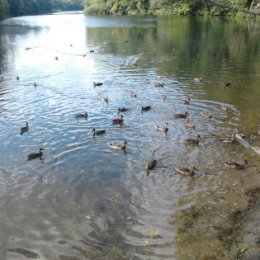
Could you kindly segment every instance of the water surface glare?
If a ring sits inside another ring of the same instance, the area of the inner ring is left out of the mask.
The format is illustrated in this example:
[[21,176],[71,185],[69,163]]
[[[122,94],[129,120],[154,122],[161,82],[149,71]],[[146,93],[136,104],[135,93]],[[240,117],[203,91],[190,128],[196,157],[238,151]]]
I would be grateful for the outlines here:
[[[230,136],[236,127],[251,136],[251,145],[260,146],[260,138],[255,135],[260,128],[259,98],[260,62],[259,46],[260,41],[258,32],[235,21],[187,17],[86,17],[81,14],[58,14],[12,18],[0,22],[0,253],[1,259],[26,259],[30,258],[63,260],[72,259],[125,259],[146,260],[178,259],[176,240],[178,226],[172,224],[177,211],[214,200],[214,196],[224,193],[233,193],[232,189],[224,190],[223,182],[233,185],[242,192],[259,182],[259,157],[247,145],[242,145],[237,141],[231,145],[219,143],[219,138]],[[237,174],[223,166],[223,162],[233,160],[242,162],[246,158],[252,166]],[[180,176],[174,171],[175,166],[195,167],[199,169],[194,178]],[[196,125],[195,129],[186,129],[184,119],[174,119],[174,114],[188,112],[190,121]],[[123,143],[127,139],[127,151],[114,151],[106,144],[112,141]],[[123,125],[112,125],[112,119],[118,118],[118,107],[126,107]],[[185,139],[201,135],[200,146],[191,147],[185,144]],[[27,155],[36,151],[44,147],[42,159],[27,161]],[[158,161],[155,169],[148,173],[145,166],[154,158]],[[93,128],[106,130],[106,134],[94,137],[91,133]],[[169,132],[157,131],[155,127],[168,122]],[[25,122],[29,122],[29,131],[20,136],[20,128],[25,126]],[[88,118],[75,118],[75,114],[88,112]],[[211,112],[212,118],[207,120],[200,115],[205,112]],[[141,113],[142,106],[151,106],[151,110]],[[223,87],[224,81],[231,81],[231,87]],[[181,102],[188,98],[192,99],[188,106]],[[130,97],[131,91],[136,92],[138,98]],[[159,82],[165,83],[164,87],[154,87]],[[193,78],[203,76],[202,82],[198,82]],[[103,82],[102,86],[94,86],[93,82]],[[104,102],[101,97],[108,97],[108,102]],[[223,110],[224,105],[228,105],[228,110]],[[161,96],[167,96],[165,102]],[[144,84],[147,77],[149,84]]]

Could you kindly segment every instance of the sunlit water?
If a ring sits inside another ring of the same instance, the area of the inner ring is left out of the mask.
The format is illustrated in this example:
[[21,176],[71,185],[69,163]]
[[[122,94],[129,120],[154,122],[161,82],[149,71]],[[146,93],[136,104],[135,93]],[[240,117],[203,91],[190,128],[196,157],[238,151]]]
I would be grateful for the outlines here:
[[[175,243],[177,227],[172,224],[175,212],[200,202],[195,199],[196,195],[205,193],[205,197],[226,192],[221,189],[223,182],[229,182],[240,189],[249,173],[253,180],[247,186],[253,186],[258,177],[259,157],[246,145],[237,142],[232,146],[219,143],[219,138],[229,136],[236,127],[252,137],[250,142],[255,146],[260,146],[260,139],[255,135],[260,126],[259,100],[260,94],[259,82],[260,76],[259,32],[257,28],[217,19],[133,17],[85,17],[79,14],[22,17],[8,19],[0,23],[0,144],[0,259],[24,259],[29,258],[52,259],[178,259]],[[236,181],[230,177],[233,172],[223,166],[225,160],[243,161],[245,158],[253,165],[237,175]],[[175,173],[174,166],[195,166],[199,169],[194,179],[180,176]],[[196,125],[196,130],[186,130],[184,120],[173,120],[173,113],[189,113],[190,121]],[[112,125],[112,119],[117,117],[117,107],[127,107],[130,111],[124,112],[124,126]],[[113,141],[122,142],[128,140],[126,152],[111,150],[106,143]],[[201,135],[201,144],[197,147],[185,146],[185,138]],[[44,150],[42,160],[26,161],[28,154],[38,151],[41,146]],[[156,168],[147,175],[146,164],[154,158],[158,159]],[[169,122],[168,135],[156,130],[155,126]],[[90,134],[93,128],[106,130],[106,135],[94,137]],[[20,129],[29,121],[29,132],[20,136]],[[205,120],[199,113],[211,111],[212,120]],[[75,114],[88,112],[88,119],[75,119]],[[232,86],[228,89],[223,87],[223,81],[232,81]],[[151,105],[151,111],[141,113],[141,107]],[[191,105],[184,105],[179,102],[190,97]],[[159,89],[154,86],[156,82],[164,82],[165,86]],[[100,96],[108,96],[109,103],[100,101]],[[220,109],[225,103],[230,107],[230,112]],[[193,78],[203,76],[203,82],[194,82]],[[131,89],[137,93],[137,98],[130,98]],[[103,82],[102,86],[92,87],[94,82]],[[163,94],[167,96],[165,102],[159,97]],[[143,83],[147,77],[151,84]],[[157,81],[157,74],[163,77]]]

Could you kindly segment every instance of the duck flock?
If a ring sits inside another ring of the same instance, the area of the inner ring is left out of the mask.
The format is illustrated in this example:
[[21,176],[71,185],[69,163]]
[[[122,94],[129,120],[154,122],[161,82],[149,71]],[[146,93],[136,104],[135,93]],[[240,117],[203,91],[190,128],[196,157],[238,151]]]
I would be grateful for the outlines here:
[[[251,146],[248,140],[249,140],[247,136],[235,129],[230,137],[224,137],[219,139],[219,142],[223,143],[230,144],[234,143],[235,139],[241,140],[248,143],[248,147],[250,147],[255,153],[260,154],[260,147]],[[173,119],[180,120],[185,120],[185,128],[195,130],[197,126],[189,120],[189,115],[188,111],[183,113],[173,114]],[[181,175],[193,177],[195,173],[198,169],[194,166],[190,168],[184,167],[180,167],[174,166],[175,172]],[[126,112],[130,110],[128,107],[120,107],[117,109],[118,117],[113,119],[112,120],[111,124],[122,126],[124,125],[124,117],[122,113]],[[111,141],[107,143],[108,147],[114,150],[119,150],[126,151],[127,147],[127,140],[123,140],[125,141],[117,142]],[[234,169],[244,169],[248,163],[245,159],[243,163],[230,161],[224,162],[224,166]],[[192,146],[198,146],[202,137],[198,134],[196,137],[192,137],[185,140],[185,144]],[[38,152],[35,152],[28,155],[27,160],[29,161],[37,158],[42,159],[44,148],[39,148]],[[158,159],[154,158],[146,163],[146,169],[148,173],[156,167]],[[169,129],[169,125],[167,122],[163,125],[156,125],[155,129],[164,133],[167,134]],[[105,135],[107,130],[101,129],[98,130],[94,127],[91,133],[93,137]],[[166,84],[162,81],[162,77],[158,76],[156,78],[156,82],[153,87],[160,88],[164,88]],[[87,112],[75,114],[75,119],[88,119],[89,115]],[[25,121],[25,125],[20,130],[20,134],[22,135],[29,132],[29,123]],[[206,120],[210,120],[212,118],[212,114],[209,112],[201,112],[200,116]],[[179,100],[180,104],[186,105],[188,106],[192,101],[189,97],[187,99]],[[141,113],[150,111],[153,108],[150,106],[140,106]],[[130,98],[138,98],[138,94],[132,90],[129,94]],[[109,101],[108,96],[100,96],[100,101],[108,103]],[[94,88],[103,86],[103,82],[93,82],[93,86]],[[199,83],[203,83],[203,77],[193,78],[194,82]],[[167,94],[163,94],[159,97],[165,102],[167,98]],[[223,85],[225,87],[230,87],[232,82],[224,82]],[[150,84],[150,81],[147,77],[144,81],[144,84]],[[221,108],[226,111],[230,108],[224,105]],[[37,86],[37,82],[33,82],[33,86]],[[21,78],[17,75],[16,80],[18,80]],[[257,133],[257,135],[260,135],[260,129]],[[54,60],[58,60],[57,55]]]

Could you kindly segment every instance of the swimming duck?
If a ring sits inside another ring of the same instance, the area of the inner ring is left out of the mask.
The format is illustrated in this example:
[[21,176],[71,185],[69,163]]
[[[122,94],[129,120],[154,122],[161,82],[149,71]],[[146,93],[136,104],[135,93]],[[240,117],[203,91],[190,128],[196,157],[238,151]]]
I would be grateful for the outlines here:
[[247,138],[246,135],[241,132],[238,131],[238,129],[235,129],[235,137],[240,140],[245,140]]
[[128,108],[122,107],[120,108],[118,108],[118,113],[123,112],[125,112],[129,110]]
[[203,81],[203,77],[195,77],[193,80],[196,82],[202,82]]
[[189,98],[185,100],[181,100],[180,103],[187,105],[191,104],[190,103],[190,98]]
[[162,77],[163,76],[157,75],[156,78],[156,80],[160,80]]
[[130,94],[131,97],[133,98],[137,98],[137,94],[132,90]]
[[189,113],[187,112],[184,113],[186,114],[174,114],[174,118],[179,119],[185,119],[188,115],[189,117]]
[[225,81],[223,84],[224,88],[225,87],[231,86],[231,82],[229,81]]
[[210,112],[202,112],[200,113],[202,117],[210,119],[208,118],[212,118],[212,116]]
[[141,111],[141,112],[145,111],[145,112],[150,110],[151,108],[151,106],[142,106]]
[[104,84],[100,82],[93,82],[94,87],[98,86],[102,86]]
[[18,76],[16,76],[16,80],[19,80],[21,78]]
[[108,96],[102,96],[101,95],[100,100],[107,103],[109,102],[109,100]]
[[250,147],[258,154],[260,154],[260,147],[256,147],[252,146]]
[[118,150],[125,150],[126,149],[127,141],[123,141],[125,142],[122,144],[114,142],[112,142],[108,143],[108,146],[113,149]]
[[145,84],[150,84],[150,80],[146,78],[144,81]]
[[191,129],[195,129],[196,127],[193,123],[189,122],[189,120],[187,117],[186,120],[185,126],[188,130],[188,128]]
[[166,124],[163,126],[157,125],[156,128],[157,130],[165,132],[165,133],[168,132],[169,128],[168,127],[168,123],[164,123]]
[[234,169],[244,169],[245,165],[249,164],[248,163],[247,160],[244,160],[244,163],[242,164],[235,162],[226,162],[223,164],[227,167]]
[[196,167],[193,167],[190,169],[182,167],[181,168],[175,167],[174,167],[176,172],[181,175],[186,176],[188,176],[193,177],[195,172],[193,171],[198,170]]
[[94,50],[92,49],[91,48],[89,52],[91,53],[94,53]]
[[166,95],[161,95],[160,98],[161,99],[165,102],[166,98],[167,98]]
[[221,104],[221,109],[225,111],[232,111],[232,108],[229,106],[225,104],[223,104],[222,106]]
[[112,119],[112,123],[114,124],[118,124],[122,125],[124,120],[123,117],[124,117],[122,114],[120,118]]
[[28,133],[29,127],[28,122],[26,122],[26,126],[25,126],[20,129],[20,133],[21,135],[26,132]]
[[83,118],[87,119],[88,117],[88,113],[86,112],[84,113],[79,113],[75,115],[75,118],[79,119],[77,118]]
[[38,158],[43,159],[41,158],[43,154],[42,151],[45,149],[41,148],[40,147],[39,152],[29,154],[27,160],[28,161]]
[[199,134],[197,137],[198,138],[189,138],[185,140],[186,144],[193,145],[199,145],[200,138],[201,138]]
[[93,128],[92,132],[91,132],[95,138],[96,135],[102,135],[106,133],[106,130],[98,130],[97,132],[95,128]]
[[155,87],[164,87],[165,83],[161,82],[163,83],[160,82],[156,82],[158,83],[155,83]]
[[155,168],[157,161],[154,159],[148,163],[147,166],[147,170],[151,170]]
[[219,139],[220,142],[225,143],[233,143],[234,141],[234,133],[230,136],[232,137],[223,138]]

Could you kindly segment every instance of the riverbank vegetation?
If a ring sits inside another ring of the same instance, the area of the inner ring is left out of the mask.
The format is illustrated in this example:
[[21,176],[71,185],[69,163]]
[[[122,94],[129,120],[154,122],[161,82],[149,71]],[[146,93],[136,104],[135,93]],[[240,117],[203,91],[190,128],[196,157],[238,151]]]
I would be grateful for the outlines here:
[[101,15],[116,15],[114,14],[125,15],[148,14],[157,15],[169,14],[182,15],[218,15],[216,16],[234,15],[239,12],[243,12],[250,13],[254,15],[260,15],[260,4],[258,0],[239,0],[235,1],[229,0],[164,0],[134,0],[136,1],[128,0],[84,0],[84,10],[86,14]]
[[82,10],[83,8],[82,0],[0,0],[0,18],[2,18],[10,15],[13,16],[26,15],[31,14],[35,14],[46,13],[52,11],[57,11],[78,10]]

